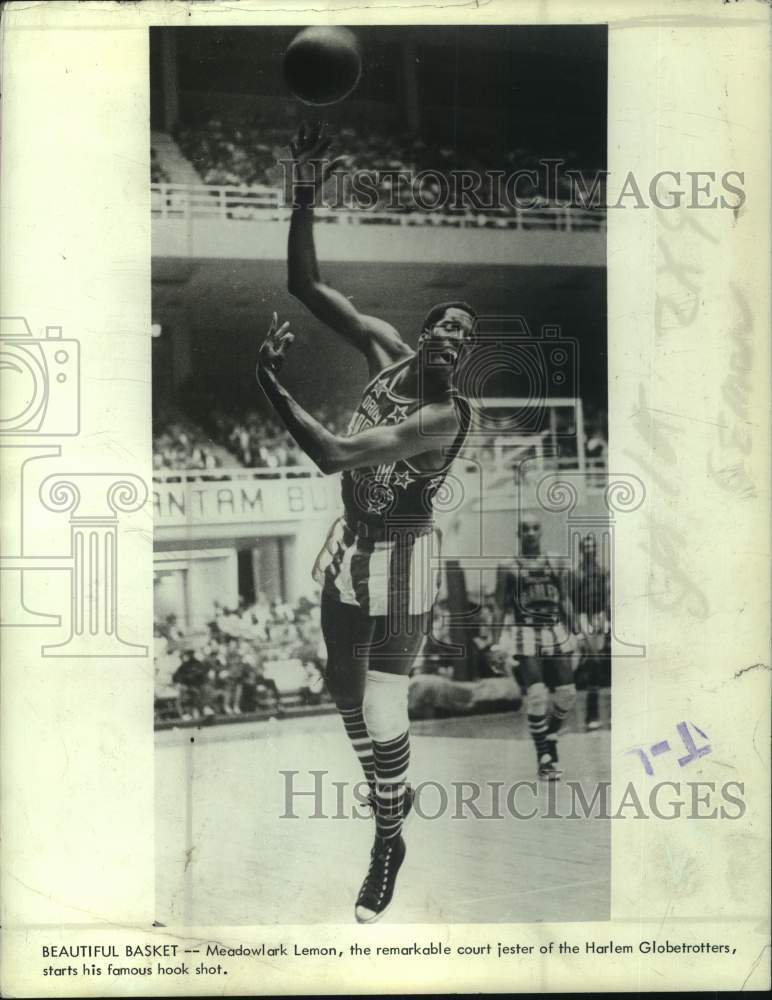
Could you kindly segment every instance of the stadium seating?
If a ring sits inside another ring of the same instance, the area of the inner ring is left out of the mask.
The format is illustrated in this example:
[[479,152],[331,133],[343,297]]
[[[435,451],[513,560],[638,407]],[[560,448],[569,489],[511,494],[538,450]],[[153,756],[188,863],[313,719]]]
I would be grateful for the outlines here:
[[[497,203],[490,176],[492,172],[536,171],[539,179],[535,185],[524,177],[518,185],[518,195],[547,206],[546,172],[540,169],[535,152],[521,148],[501,152],[493,147],[455,148],[425,141],[420,137],[403,134],[367,134],[346,126],[334,136],[333,154],[347,156],[347,171],[375,171],[378,175],[376,187],[379,202],[370,208],[401,211],[394,203],[401,203],[404,211],[432,211],[440,182],[435,179],[438,173],[451,184],[451,171],[475,171],[483,181],[476,193],[483,203],[492,205],[487,212],[493,215],[510,213],[513,209],[505,202]],[[288,158],[292,129],[285,124],[241,120],[236,116],[222,116],[197,126],[178,126],[175,136],[179,149],[192,165],[203,183],[213,185],[282,187],[283,178],[277,161]],[[423,171],[432,171],[435,176],[422,178],[416,190],[407,179],[385,176],[390,172],[404,172],[414,177]],[[558,176],[558,195],[567,197],[571,194],[570,184],[562,170]],[[594,166],[573,162],[570,153],[563,169],[589,169]],[[446,214],[461,211],[451,200],[439,207]],[[395,198],[394,184],[399,189]]]
[[319,605],[303,598],[294,606],[269,601],[261,594],[251,607],[227,608],[215,605],[207,634],[184,634],[173,614],[155,624],[154,658],[156,681],[155,705],[156,722],[199,721],[202,717],[214,721],[264,710],[280,714],[288,708],[304,704],[318,704],[322,699],[320,669],[324,655],[319,620]]
[[178,413],[171,415],[167,414],[155,416],[153,430],[153,467],[156,472],[167,470],[212,470],[235,464],[234,459],[223,446],[216,442],[199,427],[185,416]]
[[[208,425],[206,431],[196,422],[175,411],[173,416],[158,416],[154,421],[154,472],[161,473],[171,470],[213,470],[237,466],[258,469],[294,469],[312,468],[313,464],[275,417],[256,410],[235,414],[215,409],[201,419]],[[497,438],[493,434],[487,439],[477,438],[463,450],[463,459],[486,468],[506,468],[508,461],[518,456],[497,446]],[[592,465],[605,466],[607,444],[604,413],[590,408],[585,417],[585,457]],[[330,431],[344,434],[349,413],[340,405],[332,404],[313,413]]]

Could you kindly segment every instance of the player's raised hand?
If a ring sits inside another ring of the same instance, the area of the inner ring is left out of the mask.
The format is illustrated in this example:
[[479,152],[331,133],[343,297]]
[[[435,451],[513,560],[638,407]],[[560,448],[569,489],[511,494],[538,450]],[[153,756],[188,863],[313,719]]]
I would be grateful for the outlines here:
[[295,137],[290,143],[290,150],[294,166],[296,180],[305,183],[312,183],[315,190],[319,190],[329,178],[332,173],[346,163],[347,157],[340,155],[329,161],[326,157],[332,141],[327,132],[327,122],[320,121],[310,125],[302,122]]
[[294,336],[290,331],[290,322],[285,322],[280,325],[276,311],[272,315],[272,320],[266,337],[261,346],[258,357],[257,372],[258,376],[261,369],[265,369],[278,374],[284,361],[285,353],[294,341]]
[[309,160],[321,158],[328,149],[332,141],[327,132],[327,122],[319,121],[309,125],[306,121],[301,123],[295,137],[290,143],[290,149],[293,159],[299,162],[305,162]]

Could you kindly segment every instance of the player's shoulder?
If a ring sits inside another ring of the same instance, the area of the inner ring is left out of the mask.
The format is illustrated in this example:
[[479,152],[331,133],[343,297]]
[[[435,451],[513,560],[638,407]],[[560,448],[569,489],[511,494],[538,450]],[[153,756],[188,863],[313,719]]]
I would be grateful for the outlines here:
[[367,355],[369,377],[372,382],[379,376],[388,374],[399,364],[409,361],[415,355],[416,351],[400,339],[395,342],[383,343],[371,342]]
[[463,425],[463,421],[452,401],[448,398],[442,398],[418,403],[415,413],[421,412],[419,418],[424,430],[433,434],[445,434],[457,435]]

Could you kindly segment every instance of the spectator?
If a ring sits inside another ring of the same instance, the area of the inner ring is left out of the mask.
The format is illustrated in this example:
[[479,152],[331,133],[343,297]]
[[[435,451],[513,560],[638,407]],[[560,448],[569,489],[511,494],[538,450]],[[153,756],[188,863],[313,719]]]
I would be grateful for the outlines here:
[[[536,152],[522,147],[506,150],[494,147],[437,145],[422,138],[396,133],[359,132],[351,127],[340,128],[336,137],[336,150],[347,157],[347,172],[366,171],[372,175],[377,199],[376,210],[398,212],[458,214],[467,210],[463,204],[454,204],[452,199],[439,198],[443,188],[453,191],[452,171],[473,171],[484,180],[479,195],[482,204],[491,204],[494,192],[492,172],[529,171],[538,179],[534,183],[525,172],[519,177],[518,196],[548,205],[547,173],[540,165]],[[178,144],[206,184],[226,186],[253,185],[281,189],[286,179],[278,161],[286,158],[293,131],[293,124],[258,121],[248,124],[234,112],[233,116],[214,118],[204,125],[179,127],[176,134]],[[594,165],[581,163],[574,151],[566,157],[558,179],[558,197],[567,202],[573,193],[567,170],[572,169],[594,174]],[[512,214],[516,209],[505,199],[492,208],[474,210],[474,216]],[[341,207],[350,209],[357,204],[349,188],[331,185],[343,193]]]
[[299,693],[302,704],[311,705],[318,705],[321,701],[324,685],[324,681],[321,673],[317,665],[312,660],[306,660],[303,664],[306,679],[304,685],[299,689]]
[[211,682],[211,673],[210,666],[196,657],[195,651],[191,646],[185,649],[182,662],[173,675],[173,681],[182,686],[182,719],[187,721],[192,718],[197,720],[202,717],[209,719],[215,714],[212,704],[214,694]]

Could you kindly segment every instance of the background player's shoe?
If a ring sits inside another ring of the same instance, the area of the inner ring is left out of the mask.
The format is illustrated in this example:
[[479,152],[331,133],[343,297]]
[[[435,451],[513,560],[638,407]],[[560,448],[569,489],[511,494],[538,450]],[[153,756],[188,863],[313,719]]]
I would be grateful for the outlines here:
[[600,722],[596,719],[586,722],[586,730],[589,732],[598,731],[601,727]]
[[385,840],[377,836],[371,852],[370,864],[355,905],[355,918],[360,923],[372,923],[381,917],[392,901],[397,875],[405,856],[406,850],[405,842],[401,836],[393,837]]
[[538,776],[540,780],[551,781],[560,780],[561,775],[561,771],[553,761],[551,754],[543,754],[539,761],[538,768]]
[[551,733],[547,735],[547,742],[549,749],[550,756],[553,767],[559,777],[562,773],[562,769],[559,764],[558,743],[558,738],[557,733]]

